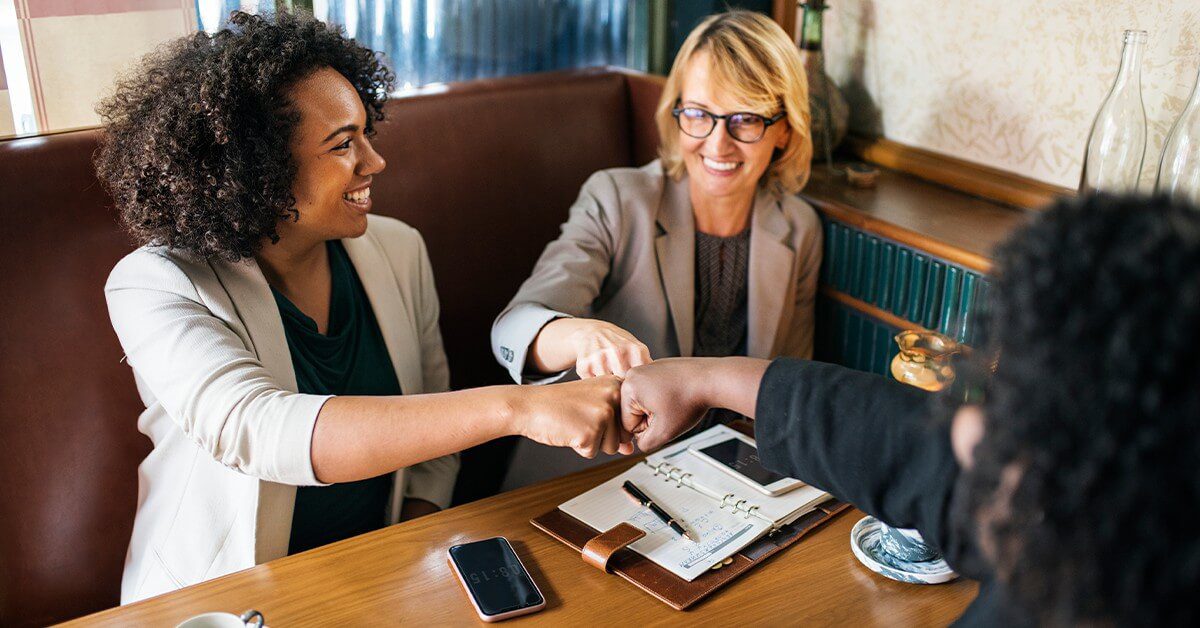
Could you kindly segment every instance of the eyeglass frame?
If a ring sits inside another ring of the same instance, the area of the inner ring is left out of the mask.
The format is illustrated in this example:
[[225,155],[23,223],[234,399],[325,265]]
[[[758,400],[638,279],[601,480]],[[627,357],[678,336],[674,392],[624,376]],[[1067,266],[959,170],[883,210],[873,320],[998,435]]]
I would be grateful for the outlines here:
[[[752,144],[761,141],[770,127],[786,116],[786,109],[770,117],[752,112],[733,112],[726,114],[716,114],[699,107],[681,107],[677,106],[670,111],[675,119],[681,132],[695,139],[705,139],[710,136],[721,120],[725,122],[726,132],[730,138],[741,143]],[[753,140],[741,140],[730,131],[729,124],[729,118],[739,115],[750,115],[755,116],[763,120],[763,130],[759,137]],[[693,109],[701,112],[712,119],[712,124],[708,132],[701,136],[695,136],[683,129],[680,117],[684,109]],[[682,104],[677,101],[677,105]]]

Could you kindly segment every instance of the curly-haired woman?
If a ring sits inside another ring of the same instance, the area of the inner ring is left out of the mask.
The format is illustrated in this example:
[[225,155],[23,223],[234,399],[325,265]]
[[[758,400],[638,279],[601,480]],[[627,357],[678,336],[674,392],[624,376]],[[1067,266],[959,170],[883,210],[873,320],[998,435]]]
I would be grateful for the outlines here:
[[438,324],[438,302],[423,242],[418,232],[398,221],[369,215],[371,182],[386,166],[369,141],[394,78],[375,54],[311,18],[280,14],[270,20],[237,12],[227,30],[182,38],[153,55],[99,107],[107,128],[95,163],[129,231],[142,246],[115,266],[105,289],[111,317],[146,407],[137,424],[154,444],[139,470],[139,503],[122,584],[122,602],[141,599],[448,506],[458,467],[456,452],[499,436],[516,433],[589,456],[622,448],[615,412],[618,384],[615,376],[541,390],[508,386],[451,393]]
[[878,376],[819,362],[738,358],[663,361],[630,370],[622,390],[627,429],[640,432],[637,443],[652,447],[690,426],[708,406],[731,407],[752,416],[763,464],[826,490],[887,523],[916,529],[941,549],[956,572],[980,582],[979,596],[956,624],[968,626],[1193,626],[1200,622],[1200,536],[1196,532],[1200,490],[1198,421],[1200,412],[1200,210],[1165,199],[1100,197],[1060,202],[1019,231],[999,249],[987,329],[992,340],[979,356],[999,356],[994,373],[976,363],[965,387],[985,391],[981,405],[961,405],[946,397],[931,405],[929,394]]

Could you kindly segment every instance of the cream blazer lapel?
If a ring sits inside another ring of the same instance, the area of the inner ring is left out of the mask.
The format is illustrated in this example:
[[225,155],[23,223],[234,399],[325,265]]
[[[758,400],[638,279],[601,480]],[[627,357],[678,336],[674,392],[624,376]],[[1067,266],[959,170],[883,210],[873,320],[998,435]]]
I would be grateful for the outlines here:
[[[342,241],[373,308],[395,372],[405,394],[416,394],[424,391],[420,366],[415,360],[400,360],[399,355],[419,355],[401,348],[419,346],[409,308],[405,304],[389,261],[372,235]],[[297,391],[297,383],[280,314],[266,279],[257,263],[251,260],[237,263],[214,261],[213,268],[228,294],[251,342],[251,348],[265,368],[275,376],[279,385],[288,391]],[[260,480],[255,529],[255,561],[259,564],[287,554],[295,502],[296,486]],[[395,472],[388,520],[398,522],[406,479],[404,468]]]
[[747,352],[750,357],[767,358],[775,355],[774,346],[780,325],[790,323],[781,320],[787,299],[794,299],[795,281],[793,274],[795,252],[790,245],[791,230],[773,194],[761,189],[756,198],[751,225],[748,289],[748,326]]
[[[223,285],[250,339],[251,348],[265,369],[275,377],[279,386],[293,392],[297,391],[297,383],[279,311],[269,286],[257,262],[253,260],[233,263],[216,260],[211,263],[218,279]],[[296,487],[289,485],[259,480],[255,524],[255,563],[259,564],[287,554],[295,502]]]
[[[747,353],[753,357],[770,358],[787,299],[793,294],[793,274],[794,252],[787,242],[792,231],[777,205],[778,199],[768,190],[760,190],[756,196],[751,218],[750,254],[748,274],[748,326]],[[659,232],[655,242],[659,270],[668,302],[681,356],[693,356],[695,297],[695,222],[685,178],[675,182],[668,178],[658,212],[657,221]]]
[[[362,237],[341,240],[358,275],[374,311],[392,363],[404,394],[418,394],[424,392],[423,378],[419,362],[411,358],[418,355],[419,339],[416,334],[416,324],[410,315],[412,311],[411,304],[405,303],[392,267],[379,244],[372,233],[368,232]],[[411,359],[399,359],[407,355]]]
[[655,246],[659,272],[666,295],[681,357],[689,357],[693,354],[695,279],[695,223],[687,187],[686,178],[676,181],[666,176],[662,200],[659,206],[656,220],[659,231],[655,241]]
[[[412,358],[419,355],[420,340],[416,333],[417,326],[411,315],[413,311],[400,291],[395,272],[374,234],[368,231],[365,235],[342,242],[363,286],[373,310],[403,394],[419,394],[425,391],[420,362]],[[398,523],[407,479],[404,468],[395,471],[392,491],[389,502],[388,518],[390,523]],[[400,359],[406,355],[410,359]]]

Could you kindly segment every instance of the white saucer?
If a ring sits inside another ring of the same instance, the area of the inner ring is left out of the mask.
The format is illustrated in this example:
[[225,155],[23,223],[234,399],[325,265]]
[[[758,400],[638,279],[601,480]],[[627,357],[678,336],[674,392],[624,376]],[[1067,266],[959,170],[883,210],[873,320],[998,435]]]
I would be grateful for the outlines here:
[[867,516],[856,523],[851,532],[850,544],[852,551],[858,560],[872,571],[888,578],[902,582],[918,584],[938,584],[950,581],[958,577],[941,557],[931,561],[910,562],[895,557],[883,551],[881,545],[881,523],[873,517]]

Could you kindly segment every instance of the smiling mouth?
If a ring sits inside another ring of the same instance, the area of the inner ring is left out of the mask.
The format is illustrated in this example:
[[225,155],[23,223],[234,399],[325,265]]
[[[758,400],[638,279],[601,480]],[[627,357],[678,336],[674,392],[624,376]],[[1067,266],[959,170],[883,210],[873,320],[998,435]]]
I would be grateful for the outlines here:
[[719,173],[728,173],[733,171],[740,167],[744,162],[732,161],[720,161],[707,157],[703,157],[702,161],[705,167]]
[[370,186],[362,189],[351,192],[347,192],[342,195],[343,200],[360,207],[365,207],[369,205],[370,201]]

